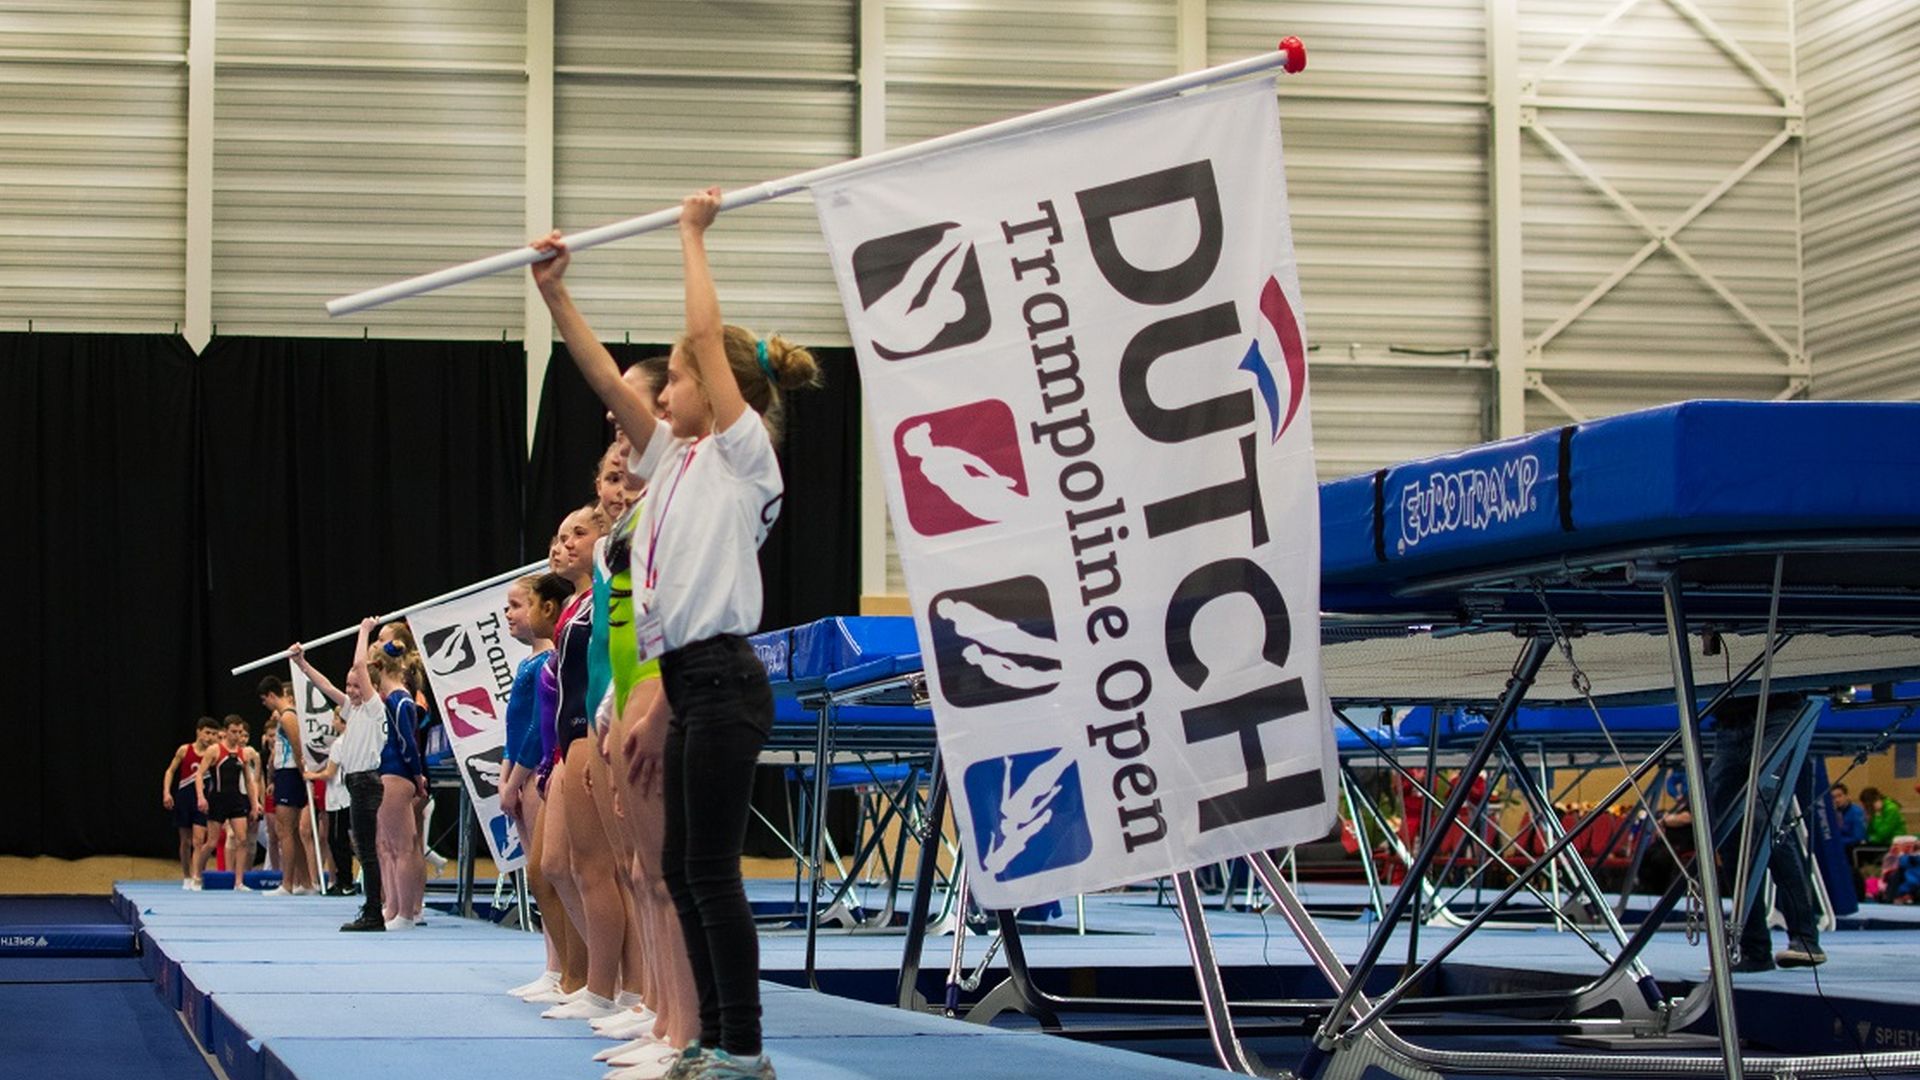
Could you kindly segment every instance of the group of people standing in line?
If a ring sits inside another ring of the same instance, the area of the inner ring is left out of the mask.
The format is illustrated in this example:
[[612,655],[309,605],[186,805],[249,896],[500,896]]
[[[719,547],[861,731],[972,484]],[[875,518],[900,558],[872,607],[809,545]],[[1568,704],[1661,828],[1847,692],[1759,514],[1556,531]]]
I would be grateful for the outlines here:
[[[787,391],[819,384],[819,366],[807,350],[723,322],[704,242],[721,197],[710,188],[685,198],[680,221],[686,328],[669,355],[621,369],[572,302],[564,279],[570,258],[558,233],[533,241],[544,257],[531,271],[575,362],[618,431],[595,475],[596,500],[565,516],[549,546],[549,572],[517,580],[508,588],[505,615],[510,632],[533,652],[517,669],[508,703],[500,803],[522,836],[546,945],[545,972],[509,993],[546,1006],[545,1017],[588,1021],[611,1042],[599,1055],[618,1080],[768,1080],[776,1074],[762,1044],[757,931],[740,872],[755,768],[774,717],[766,669],[746,641],[761,619],[763,593],[757,554],[781,508],[784,485],[775,450]],[[292,658],[341,709],[341,733],[321,778],[345,781],[357,850],[378,850],[379,859],[363,862],[368,908],[343,930],[399,929],[418,917],[421,894],[411,807],[422,789],[403,662],[368,644],[371,622],[364,624],[343,689],[333,687],[295,647]],[[287,704],[271,699],[278,725]]]
[[[265,895],[364,894],[363,910],[342,931],[406,930],[421,924],[428,854],[422,840],[428,793],[423,751],[424,671],[410,631],[402,621],[380,626],[369,618],[362,623],[344,691],[311,666],[298,643],[290,649],[293,661],[334,705],[331,727],[308,737],[303,731],[292,688],[276,676],[263,678],[256,689],[268,716],[258,750],[250,744],[251,726],[239,715],[199,720],[195,742],[179,746],[163,777],[163,804],[175,814],[184,889],[200,890],[207,865],[224,848],[236,892],[253,891],[245,881],[256,849],[255,826],[264,820],[268,864],[281,873],[280,885]],[[361,857],[361,886],[351,884],[354,855]]]

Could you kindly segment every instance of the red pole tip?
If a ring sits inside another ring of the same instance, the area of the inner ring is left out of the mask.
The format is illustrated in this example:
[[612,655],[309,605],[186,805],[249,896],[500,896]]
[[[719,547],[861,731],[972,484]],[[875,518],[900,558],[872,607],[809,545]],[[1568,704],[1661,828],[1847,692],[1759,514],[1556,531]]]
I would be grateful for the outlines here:
[[1287,53],[1288,58],[1284,65],[1285,72],[1289,74],[1296,74],[1305,68],[1307,58],[1306,49],[1302,41],[1296,36],[1288,36],[1279,42],[1277,48]]

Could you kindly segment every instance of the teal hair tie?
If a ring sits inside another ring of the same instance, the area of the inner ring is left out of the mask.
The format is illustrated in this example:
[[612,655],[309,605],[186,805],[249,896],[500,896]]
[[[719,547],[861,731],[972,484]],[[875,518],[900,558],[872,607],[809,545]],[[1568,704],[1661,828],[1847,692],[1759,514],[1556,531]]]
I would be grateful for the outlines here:
[[769,381],[777,382],[775,375],[768,358],[767,344],[763,338],[756,342],[757,363]]

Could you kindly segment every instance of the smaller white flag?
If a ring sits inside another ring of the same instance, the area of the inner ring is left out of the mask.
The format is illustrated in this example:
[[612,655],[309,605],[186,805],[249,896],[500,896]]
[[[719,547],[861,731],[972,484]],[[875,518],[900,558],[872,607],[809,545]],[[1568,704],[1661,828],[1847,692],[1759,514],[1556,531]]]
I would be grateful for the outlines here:
[[499,792],[505,748],[505,711],[517,666],[531,651],[507,634],[504,610],[508,586],[502,585],[417,612],[407,619],[419,645],[433,695],[438,703],[452,752],[495,863],[501,873],[519,869],[525,862],[524,846],[511,819],[500,809]]

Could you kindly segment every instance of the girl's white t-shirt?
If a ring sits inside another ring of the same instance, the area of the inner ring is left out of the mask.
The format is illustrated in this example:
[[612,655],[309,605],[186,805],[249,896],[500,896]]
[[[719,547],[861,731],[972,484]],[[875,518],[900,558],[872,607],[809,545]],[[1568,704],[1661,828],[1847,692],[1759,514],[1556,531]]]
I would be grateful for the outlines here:
[[747,635],[757,630],[764,599],[756,553],[780,511],[784,487],[773,445],[759,414],[749,407],[728,429],[696,440],[675,439],[666,423],[660,420],[644,454],[629,456],[628,469],[647,480],[647,494],[633,540],[633,580],[637,608],[658,615],[666,651],[723,634]]
[[382,701],[376,697],[370,697],[357,706],[350,703],[342,707],[345,730],[336,741],[332,749],[332,759],[337,765],[335,780],[344,786],[344,778],[347,774],[378,770],[381,751],[385,741],[386,712]]

